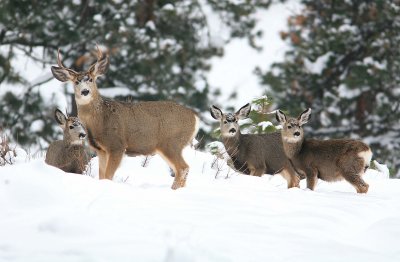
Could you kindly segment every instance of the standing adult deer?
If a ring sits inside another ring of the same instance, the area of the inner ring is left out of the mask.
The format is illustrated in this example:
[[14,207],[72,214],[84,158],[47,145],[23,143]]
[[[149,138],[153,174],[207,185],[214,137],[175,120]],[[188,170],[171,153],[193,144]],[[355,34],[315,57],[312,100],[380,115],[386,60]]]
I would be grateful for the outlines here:
[[50,145],[46,153],[45,163],[61,169],[66,172],[82,174],[86,167],[89,161],[88,155],[85,151],[83,143],[83,139],[87,136],[85,130],[81,123],[77,117],[66,117],[60,110],[56,109],[55,112],[55,119],[63,130],[63,140],[54,141]]
[[157,153],[163,157],[175,173],[172,189],[177,189],[185,186],[187,176],[189,168],[182,155],[182,149],[191,142],[197,133],[198,127],[198,118],[195,112],[190,109],[173,102],[162,101],[144,102],[135,103],[114,101],[100,96],[96,83],[96,78],[105,73],[109,64],[108,55],[104,56],[97,46],[97,62],[84,72],[77,72],[63,66],[60,57],[60,51],[58,51],[58,65],[51,68],[54,77],[62,82],[71,81],[74,85],[74,91],[78,112],[78,116],[87,128],[89,142],[96,152],[99,158],[99,179],[112,179],[125,153],[130,156],[147,155]]
[[255,176],[261,176],[266,173],[273,174],[280,172],[283,177],[287,180],[289,188],[299,186],[299,179],[293,170],[285,169],[285,172],[281,172],[285,166],[289,166],[288,160],[284,152],[281,135],[279,132],[264,134],[241,134],[238,120],[247,118],[251,110],[250,104],[246,104],[238,110],[235,114],[229,113],[225,114],[217,107],[213,105],[210,108],[211,116],[215,119],[220,121],[220,127],[222,140],[227,152],[232,160],[235,168],[238,172]]
[[304,136],[303,125],[307,123],[310,118],[311,112],[310,108],[300,114],[298,118],[287,118],[285,114],[279,110],[276,111],[276,119],[283,125],[282,138],[284,150],[292,165],[296,172],[304,174],[307,179],[307,187],[313,191],[319,178],[325,181],[338,181],[344,179],[353,185],[358,193],[367,193],[369,186],[361,177],[369,166],[372,155],[370,148],[363,142],[349,139],[335,139],[327,140],[305,139]]

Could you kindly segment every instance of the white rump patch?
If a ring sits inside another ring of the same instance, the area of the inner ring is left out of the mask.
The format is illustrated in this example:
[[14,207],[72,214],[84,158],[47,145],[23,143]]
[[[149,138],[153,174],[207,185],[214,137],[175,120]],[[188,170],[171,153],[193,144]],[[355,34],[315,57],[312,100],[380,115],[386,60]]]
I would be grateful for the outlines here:
[[372,153],[370,149],[366,150],[368,151],[363,151],[358,153],[358,156],[364,159],[364,164],[365,166],[369,166],[372,158]]
[[194,137],[192,138],[193,140],[196,135],[199,129],[199,119],[196,115],[195,118],[195,126],[194,131],[192,136]]
[[192,139],[190,140],[192,140],[190,146],[191,144],[191,147],[195,148],[199,143],[200,142],[195,139],[197,138],[195,138],[198,132],[199,128],[199,119],[196,115],[195,117],[195,126],[194,131],[192,135]]

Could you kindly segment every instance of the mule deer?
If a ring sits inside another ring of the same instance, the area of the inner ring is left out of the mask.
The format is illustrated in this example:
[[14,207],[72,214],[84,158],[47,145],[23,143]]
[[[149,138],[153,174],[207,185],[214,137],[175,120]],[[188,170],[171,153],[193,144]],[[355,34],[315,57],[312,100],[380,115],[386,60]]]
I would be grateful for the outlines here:
[[[215,119],[220,121],[220,127],[222,140],[228,154],[232,160],[235,168],[238,172],[255,176],[261,176],[266,173],[273,174],[280,172],[283,168],[289,164],[283,149],[282,139],[279,132],[264,134],[241,134],[238,120],[247,118],[251,110],[250,104],[246,104],[238,110],[235,114],[229,113],[225,114],[217,107],[213,105],[210,108],[211,116]],[[293,173],[281,173],[284,178],[288,181],[288,187],[294,187],[299,185],[299,178]]]
[[60,110],[56,109],[55,112],[55,119],[62,129],[64,133],[63,140],[55,141],[51,143],[46,153],[45,163],[61,169],[66,172],[82,174],[86,167],[89,161],[88,155],[85,151],[83,143],[83,139],[87,136],[85,130],[81,123],[77,117],[66,117]]
[[327,140],[305,139],[304,136],[303,125],[307,123],[310,118],[311,112],[310,108],[300,114],[298,118],[287,118],[285,114],[279,110],[276,111],[276,119],[283,125],[282,136],[283,145],[285,153],[289,159],[294,170],[305,175],[307,179],[307,188],[314,190],[318,178],[327,181],[338,181],[344,179],[353,185],[358,193],[367,193],[369,186],[361,177],[369,166],[372,155],[370,148],[363,142],[349,139],[335,139]]
[[104,56],[97,45],[97,61],[86,72],[77,72],[64,66],[60,58],[60,50],[58,50],[58,65],[51,68],[54,77],[62,82],[71,81],[74,85],[74,92],[78,110],[78,116],[87,129],[89,142],[96,152],[99,158],[99,179],[112,179],[125,153],[129,156],[146,155],[157,153],[163,157],[176,175],[171,189],[184,188],[189,168],[182,155],[182,151],[194,138],[198,129],[198,118],[195,112],[188,108],[173,102],[164,101],[142,102],[137,103],[121,102],[101,97],[96,84],[96,78],[105,73],[109,64],[108,55]]

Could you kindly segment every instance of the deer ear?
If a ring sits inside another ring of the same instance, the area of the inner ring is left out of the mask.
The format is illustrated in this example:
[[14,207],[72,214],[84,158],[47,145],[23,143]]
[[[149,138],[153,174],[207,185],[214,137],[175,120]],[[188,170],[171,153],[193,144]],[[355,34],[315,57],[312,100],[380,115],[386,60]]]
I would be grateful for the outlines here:
[[90,74],[94,77],[96,77],[104,74],[107,72],[109,64],[109,61],[108,56],[105,56],[105,57],[98,61],[93,65],[88,70]]
[[251,106],[250,103],[247,103],[247,104],[240,108],[235,114],[239,119],[243,119],[247,118],[251,110]]
[[221,119],[223,114],[221,110],[222,109],[220,109],[217,107],[213,105],[210,108],[210,113],[213,118],[217,120],[220,120]]
[[308,108],[308,109],[302,112],[298,118],[299,124],[301,126],[305,124],[309,121],[311,114],[311,108]]
[[66,125],[67,120],[66,116],[58,109],[56,109],[55,112],[55,119],[60,126],[64,129],[65,123]]
[[286,115],[280,110],[276,110],[276,117],[277,121],[281,123],[285,123],[287,119],[286,120]]
[[51,69],[53,76],[58,80],[62,82],[71,81],[76,77],[73,72],[72,70],[67,70],[67,69],[55,66],[52,66]]

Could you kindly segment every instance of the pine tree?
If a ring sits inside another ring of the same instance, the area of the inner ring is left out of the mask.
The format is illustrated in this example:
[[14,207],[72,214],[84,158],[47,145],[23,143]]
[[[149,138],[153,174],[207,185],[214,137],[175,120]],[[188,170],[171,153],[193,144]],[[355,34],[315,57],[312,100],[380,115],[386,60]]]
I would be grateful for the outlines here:
[[399,120],[400,82],[400,50],[398,46],[400,38],[400,8],[399,1],[388,1],[330,0],[318,1],[302,0],[304,7],[301,13],[291,16],[288,20],[288,31],[281,33],[282,38],[291,45],[291,49],[286,53],[284,62],[274,64],[271,70],[260,74],[264,83],[270,87],[279,107],[295,114],[310,106],[313,110],[313,120],[307,133],[311,136],[325,138],[342,137],[361,138],[372,147],[375,159],[388,164],[394,169],[400,168],[400,141],[399,136],[400,124]]
[[[256,22],[254,14],[258,8],[267,8],[271,0],[257,0],[232,2],[228,0],[179,0],[175,1],[165,0],[130,0],[108,1],[104,0],[42,1],[2,0],[0,6],[0,83],[21,83],[24,87],[24,96],[15,96],[10,92],[6,94],[0,94],[0,106],[3,110],[0,116],[1,127],[9,128],[20,144],[32,144],[43,138],[50,139],[54,130],[45,134],[34,134],[27,132],[30,122],[44,112],[52,112],[53,106],[40,100],[41,93],[19,76],[11,65],[15,49],[21,50],[35,61],[39,61],[46,67],[56,63],[56,53],[58,48],[62,50],[63,64],[77,71],[86,69],[94,60],[94,51],[96,42],[106,48],[110,56],[110,67],[108,73],[99,82],[99,87],[124,87],[128,89],[131,101],[169,99],[188,105],[200,111],[207,110],[210,87],[204,74],[210,69],[209,59],[223,54],[223,44],[235,37],[246,37],[254,47],[254,39],[261,34],[254,29]],[[206,11],[219,18],[227,29],[228,37],[217,42],[211,34],[208,15]],[[26,107],[19,108],[26,96],[37,97],[37,100],[29,100],[36,109],[32,111]],[[41,49],[40,57],[31,51]],[[44,126],[52,121],[50,113]],[[117,97],[126,100],[126,94]],[[21,127],[17,131],[16,122]]]

